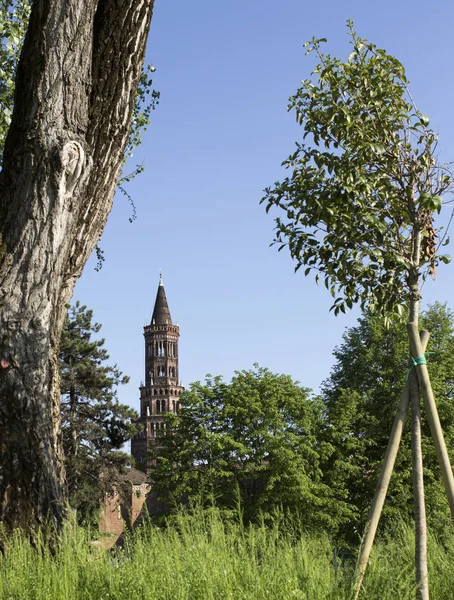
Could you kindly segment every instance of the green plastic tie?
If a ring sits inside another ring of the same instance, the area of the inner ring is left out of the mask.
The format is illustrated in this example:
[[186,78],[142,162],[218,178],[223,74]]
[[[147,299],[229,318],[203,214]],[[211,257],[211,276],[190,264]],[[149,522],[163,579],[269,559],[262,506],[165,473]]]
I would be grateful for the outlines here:
[[420,365],[427,364],[426,355],[429,354],[434,354],[434,352],[427,352],[423,355],[419,356],[415,358],[411,356],[410,356],[408,364],[408,372],[407,370],[406,380],[408,380],[411,371],[413,367]]

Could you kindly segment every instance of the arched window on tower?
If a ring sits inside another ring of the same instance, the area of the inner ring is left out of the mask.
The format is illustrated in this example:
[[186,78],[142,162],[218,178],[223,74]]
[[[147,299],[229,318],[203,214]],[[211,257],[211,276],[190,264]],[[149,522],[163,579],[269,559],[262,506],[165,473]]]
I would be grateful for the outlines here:
[[166,412],[166,401],[164,398],[162,401],[162,412]]
[[158,399],[156,403],[156,412],[159,414],[161,411],[161,401]]

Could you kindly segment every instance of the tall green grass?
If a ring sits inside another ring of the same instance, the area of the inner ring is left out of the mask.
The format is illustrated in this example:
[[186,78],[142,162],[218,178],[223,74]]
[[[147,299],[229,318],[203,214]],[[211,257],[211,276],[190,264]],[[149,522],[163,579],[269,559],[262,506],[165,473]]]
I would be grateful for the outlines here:
[[[244,528],[238,523],[223,520],[215,510],[191,516],[181,514],[166,528],[159,528],[147,523],[136,533],[126,540],[123,550],[105,551],[94,546],[88,533],[74,526],[66,528],[52,555],[41,541],[33,548],[23,536],[16,534],[8,540],[6,551],[0,558],[0,600],[136,600],[350,600],[352,589],[353,559],[342,559],[325,536],[303,536],[298,525],[290,526],[278,517],[272,524]],[[413,569],[413,534],[407,526],[399,525],[389,537],[379,540],[374,549],[365,580],[362,598],[366,600],[403,600],[415,598],[415,583]],[[454,600],[454,545],[446,541],[443,545],[430,538],[430,579],[432,600]]]

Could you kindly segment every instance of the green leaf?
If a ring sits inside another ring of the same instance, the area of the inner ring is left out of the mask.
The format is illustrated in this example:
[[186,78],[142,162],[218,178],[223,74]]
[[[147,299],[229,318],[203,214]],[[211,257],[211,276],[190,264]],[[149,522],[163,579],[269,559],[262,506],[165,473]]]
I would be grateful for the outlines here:
[[419,200],[420,204],[425,208],[429,210],[434,211],[440,212],[442,205],[442,200],[441,196],[432,196],[425,192],[420,195]]
[[422,115],[420,119],[420,121],[426,128],[429,125],[430,121],[429,117],[425,115]]
[[433,196],[432,199],[432,203],[434,210],[438,211],[436,212],[439,213],[440,213],[442,205],[442,200],[441,196]]

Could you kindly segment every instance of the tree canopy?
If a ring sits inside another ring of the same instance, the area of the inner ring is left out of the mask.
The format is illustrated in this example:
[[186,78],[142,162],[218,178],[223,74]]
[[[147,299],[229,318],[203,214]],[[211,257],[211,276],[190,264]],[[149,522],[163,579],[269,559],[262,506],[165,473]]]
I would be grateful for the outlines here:
[[274,374],[263,368],[256,367],[252,370],[236,372],[230,383],[226,383],[219,377],[207,376],[205,383],[196,382],[181,397],[182,407],[179,414],[167,414],[165,435],[158,439],[151,457],[156,462],[151,472],[151,482],[159,497],[173,507],[184,501],[195,501],[202,504],[214,502],[225,510],[235,509],[239,501],[246,521],[254,520],[261,514],[269,514],[279,507],[301,515],[307,528],[325,527],[334,532],[349,512],[348,506],[334,496],[330,485],[322,481],[321,462],[325,449],[319,438],[322,412],[320,403],[310,392],[288,376]]
[[439,261],[448,262],[450,258],[439,253],[440,240],[433,219],[433,212],[440,212],[443,204],[452,201],[444,196],[453,187],[452,165],[439,163],[436,155],[437,135],[430,127],[428,118],[418,110],[410,94],[404,68],[396,58],[356,34],[352,23],[348,22],[352,51],[345,61],[323,52],[324,37],[306,43],[307,54],[315,52],[319,61],[309,79],[304,79],[302,85],[290,99],[288,109],[294,111],[297,122],[302,128],[302,141],[296,143],[296,149],[283,164],[292,174],[266,191],[263,201],[268,212],[273,206],[281,210],[276,220],[276,243],[288,247],[297,269],[305,266],[305,276],[315,269],[317,281],[321,275],[334,300],[332,308],[336,314],[359,303],[363,309],[375,309],[388,316],[394,313],[401,314],[410,297],[419,300],[420,276],[434,275]]

